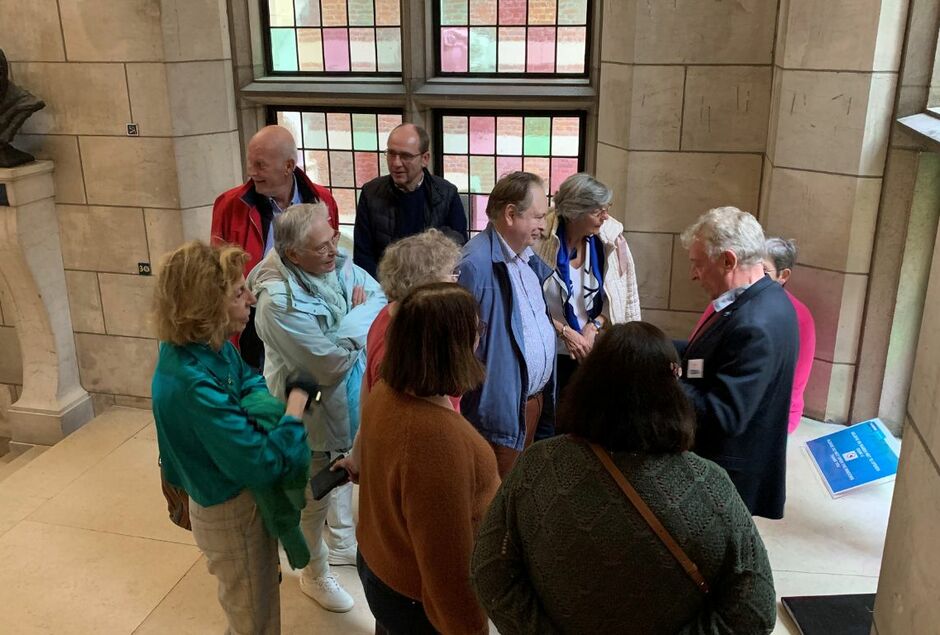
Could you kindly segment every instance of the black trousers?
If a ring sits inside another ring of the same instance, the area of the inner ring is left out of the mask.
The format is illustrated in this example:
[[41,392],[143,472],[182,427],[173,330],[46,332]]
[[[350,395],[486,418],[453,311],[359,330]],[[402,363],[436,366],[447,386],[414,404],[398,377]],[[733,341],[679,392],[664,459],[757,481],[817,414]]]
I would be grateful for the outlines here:
[[359,575],[369,607],[376,620],[376,634],[387,633],[391,635],[434,635],[438,633],[428,619],[422,604],[398,593],[386,585],[369,569],[360,552],[357,552],[357,567]]
[[579,366],[578,362],[572,358],[568,353],[557,355],[556,378],[556,399],[559,400],[562,398],[564,389]]

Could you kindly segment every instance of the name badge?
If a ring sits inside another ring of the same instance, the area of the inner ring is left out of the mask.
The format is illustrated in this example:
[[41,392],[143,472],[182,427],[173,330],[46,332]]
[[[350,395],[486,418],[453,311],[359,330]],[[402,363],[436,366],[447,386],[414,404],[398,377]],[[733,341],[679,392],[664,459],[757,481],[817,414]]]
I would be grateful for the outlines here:
[[686,374],[687,378],[692,379],[702,378],[704,371],[704,359],[690,359],[687,363],[687,372]]

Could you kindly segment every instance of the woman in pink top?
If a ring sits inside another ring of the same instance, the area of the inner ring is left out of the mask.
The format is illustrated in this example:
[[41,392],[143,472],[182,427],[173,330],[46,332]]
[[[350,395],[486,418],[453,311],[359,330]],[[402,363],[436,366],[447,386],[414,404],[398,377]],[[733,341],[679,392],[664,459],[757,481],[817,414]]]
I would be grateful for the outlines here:
[[[439,230],[431,228],[421,233],[404,238],[390,245],[384,253],[377,271],[380,283],[389,303],[380,311],[367,334],[366,349],[366,369],[361,389],[360,403],[363,407],[370,391],[379,378],[381,363],[385,355],[386,333],[399,303],[413,288],[435,282],[457,282],[455,270],[460,258],[460,247]],[[353,481],[358,483],[359,463],[359,435],[357,434],[350,455],[335,464],[348,470]],[[455,410],[459,413],[460,395],[451,397]]]
[[[787,290],[788,296],[796,312],[800,337],[799,352],[795,368],[788,427],[788,432],[792,433],[799,425],[804,405],[804,391],[810,375],[815,352],[816,338],[814,320],[808,308]],[[776,237],[766,238],[765,246],[766,254],[764,261],[764,272],[774,280],[785,287],[795,265],[798,250],[794,241]]]

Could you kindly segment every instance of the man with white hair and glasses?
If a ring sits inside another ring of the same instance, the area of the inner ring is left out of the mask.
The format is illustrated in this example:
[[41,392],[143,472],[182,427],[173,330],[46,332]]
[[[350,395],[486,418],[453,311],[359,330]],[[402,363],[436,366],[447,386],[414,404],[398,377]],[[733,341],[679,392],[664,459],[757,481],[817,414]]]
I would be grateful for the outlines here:
[[797,321],[794,309],[782,287],[764,274],[764,233],[755,217],[734,207],[720,207],[707,212],[681,234],[683,245],[689,250],[690,276],[703,287],[711,299],[711,309],[703,314],[688,340],[676,343],[682,358],[683,383],[698,415],[694,452],[725,467],[751,514],[775,519],[784,517],[787,428],[792,384],[799,345]]

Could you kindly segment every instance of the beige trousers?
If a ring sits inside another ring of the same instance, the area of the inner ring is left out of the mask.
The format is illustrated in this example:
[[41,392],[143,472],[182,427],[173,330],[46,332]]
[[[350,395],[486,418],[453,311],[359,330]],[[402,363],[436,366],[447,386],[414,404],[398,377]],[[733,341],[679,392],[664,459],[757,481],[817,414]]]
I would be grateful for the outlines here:
[[266,530],[252,494],[246,488],[238,496],[219,504],[204,508],[190,498],[190,514],[193,535],[197,545],[206,557],[209,572],[218,579],[218,598],[228,620],[227,635],[276,635],[280,633],[279,579],[277,542]]

